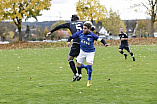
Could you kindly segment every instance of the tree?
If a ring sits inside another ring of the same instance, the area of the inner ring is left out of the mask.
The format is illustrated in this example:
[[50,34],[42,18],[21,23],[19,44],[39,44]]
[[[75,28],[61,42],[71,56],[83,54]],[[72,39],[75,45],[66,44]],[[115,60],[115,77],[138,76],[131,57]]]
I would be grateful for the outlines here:
[[30,40],[30,30],[29,25],[27,25],[25,33],[27,34],[27,40],[29,37],[29,42]]
[[79,0],[76,4],[76,10],[78,13],[79,18],[80,16],[80,20],[87,20],[92,22],[93,23],[95,19],[96,22],[99,21],[103,20],[105,18],[107,11],[106,7],[104,5],[100,5],[100,0]]
[[8,29],[5,25],[4,27],[2,27],[0,32],[1,36],[1,40],[4,41],[6,36],[8,33]]
[[146,11],[149,16],[150,14],[151,19],[150,24],[151,28],[150,37],[154,37],[154,24],[157,20],[157,0],[147,0],[147,2],[141,2],[140,4],[136,4],[132,7],[142,6],[146,8],[148,10]]
[[9,36],[9,38],[13,39],[11,38],[13,38],[15,33],[12,31],[10,31]]
[[136,31],[136,35],[138,36],[142,35],[140,36],[144,36],[148,35],[149,32],[150,34],[150,20],[148,19],[144,20],[139,20],[138,22],[138,26]]
[[[45,37],[44,34],[44,28],[41,26],[37,26],[37,28],[36,32],[39,37]],[[47,28],[47,27],[46,26],[46,28]]]
[[10,1],[6,0],[1,0],[0,3],[1,3],[0,8],[0,21],[3,20],[12,20],[13,23],[17,26],[19,34],[19,40],[22,41],[22,37],[21,28],[22,19],[28,20],[27,19],[32,17],[36,19],[37,21],[37,16],[41,16],[40,12],[42,11],[40,10],[49,10],[51,5],[50,1],[52,0],[8,0]]
[[107,17],[103,20],[102,21],[102,26],[105,27],[106,30],[110,32],[110,34],[115,35],[119,34],[119,31],[120,27],[123,27],[126,32],[126,27],[124,22],[120,19],[120,15],[116,12],[114,12],[110,7],[110,10]]
[[47,26],[44,31],[44,34],[45,38],[48,32]]
[[154,24],[157,20],[156,18],[157,12],[157,0],[148,0],[149,6],[149,7],[145,4],[142,2],[142,4],[145,8],[146,6],[147,12],[151,17],[151,22],[150,20],[151,24],[151,31],[150,36],[153,37],[154,37]]

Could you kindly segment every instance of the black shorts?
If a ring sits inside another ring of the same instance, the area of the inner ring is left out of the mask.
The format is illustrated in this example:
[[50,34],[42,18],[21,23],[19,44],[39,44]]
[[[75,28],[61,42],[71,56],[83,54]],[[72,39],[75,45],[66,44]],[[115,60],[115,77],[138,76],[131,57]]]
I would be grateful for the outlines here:
[[124,49],[128,51],[128,52],[131,51],[129,45],[120,45],[119,49],[123,50]]
[[75,57],[79,55],[80,51],[80,44],[74,43],[73,43],[70,48],[69,53],[69,55]]

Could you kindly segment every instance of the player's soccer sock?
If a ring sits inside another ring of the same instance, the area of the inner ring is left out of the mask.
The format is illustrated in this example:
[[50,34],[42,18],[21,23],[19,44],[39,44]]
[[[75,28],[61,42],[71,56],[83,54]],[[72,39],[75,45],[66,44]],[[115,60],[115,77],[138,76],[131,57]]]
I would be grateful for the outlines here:
[[134,57],[133,53],[131,51],[130,55],[133,57]]
[[82,64],[81,68],[87,68],[87,65]]
[[132,52],[130,53],[131,57],[132,55],[133,61],[135,61],[135,58]]
[[74,61],[73,60],[69,60],[69,63],[70,67],[74,74],[78,73],[77,72]]
[[124,55],[125,54],[122,50],[120,53]]
[[88,75],[88,69],[87,65],[82,64],[81,68],[85,68],[87,72]]
[[92,70],[92,65],[87,65],[88,69],[88,80],[91,80],[92,71],[93,69]]
[[78,74],[82,74],[81,70],[82,68],[83,67],[78,67],[77,65],[78,73]]

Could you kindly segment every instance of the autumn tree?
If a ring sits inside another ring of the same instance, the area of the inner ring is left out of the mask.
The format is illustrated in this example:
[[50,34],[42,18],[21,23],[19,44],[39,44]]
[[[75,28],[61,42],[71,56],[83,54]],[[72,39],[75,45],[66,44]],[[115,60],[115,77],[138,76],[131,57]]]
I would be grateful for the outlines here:
[[154,37],[154,24],[157,20],[157,0],[147,0],[147,2],[144,2],[145,0],[139,4],[135,4],[135,5],[131,7],[141,7],[142,6],[146,8],[146,11],[149,16],[150,14],[151,19],[150,23],[151,29],[150,36],[153,37]]
[[3,28],[2,26],[0,33],[2,42],[3,41],[4,41],[6,37],[6,36],[8,33],[8,29],[5,25]]
[[148,36],[148,32],[149,34],[151,30],[150,29],[150,20],[148,19],[144,20],[139,20],[138,22],[138,26],[135,34],[138,36]]
[[29,39],[30,42],[30,30],[29,25],[27,25],[25,33],[27,34],[27,41]]
[[147,8],[147,11],[148,13],[151,17],[151,22],[150,20],[151,24],[151,31],[150,36],[153,37],[154,37],[154,24],[157,20],[157,15],[156,17],[157,13],[157,0],[148,0],[149,6],[150,7],[146,6],[143,2],[142,5]]
[[114,12],[110,7],[110,12],[109,10],[108,14],[104,20],[102,20],[102,26],[105,27],[106,30],[109,31],[110,34],[114,35],[118,35],[119,33],[120,27],[123,27],[126,33],[126,27],[124,22],[120,19],[120,15],[116,12]]
[[[37,35],[41,37],[45,37],[44,34],[44,28],[41,26],[37,26],[36,33]],[[47,27],[46,26],[46,28],[47,28]]]
[[105,6],[100,4],[100,0],[79,0],[76,4],[76,10],[78,14],[78,15],[80,18],[80,20],[87,20],[92,22],[93,23],[95,19],[96,22],[99,21],[103,20],[106,15],[107,11],[106,7]]
[[3,20],[10,20],[17,26],[19,34],[19,40],[22,41],[22,39],[21,24],[23,19],[27,20],[27,19],[32,17],[36,19],[37,21],[37,16],[41,16],[40,12],[43,10],[49,10],[51,5],[50,1],[52,0],[8,0],[10,1],[6,0],[0,0],[1,5],[0,6],[0,21]]
[[44,34],[45,38],[48,32],[47,26],[46,28],[45,26]]

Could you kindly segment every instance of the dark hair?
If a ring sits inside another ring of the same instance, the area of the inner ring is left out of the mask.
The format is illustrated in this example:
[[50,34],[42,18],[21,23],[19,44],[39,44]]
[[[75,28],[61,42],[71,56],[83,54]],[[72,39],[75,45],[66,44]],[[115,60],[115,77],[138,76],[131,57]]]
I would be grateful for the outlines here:
[[91,29],[91,24],[89,23],[85,23],[84,26],[85,26],[89,29]]
[[72,14],[71,21],[73,21],[79,20],[79,17],[78,16],[74,14],[73,16]]

